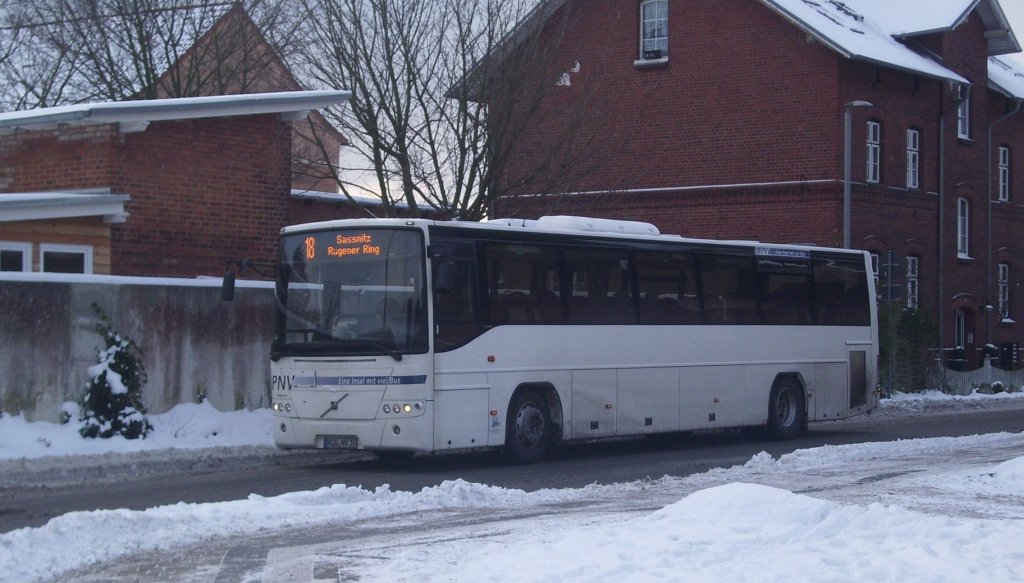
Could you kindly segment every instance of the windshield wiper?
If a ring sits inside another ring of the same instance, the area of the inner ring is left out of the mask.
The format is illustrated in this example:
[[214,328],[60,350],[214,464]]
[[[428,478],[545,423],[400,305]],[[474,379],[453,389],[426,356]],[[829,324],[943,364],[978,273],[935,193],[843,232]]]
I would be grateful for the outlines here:
[[383,341],[364,337],[356,339],[367,343],[374,347],[379,349],[392,357],[395,361],[399,362],[403,359],[403,355],[396,349],[385,344]]

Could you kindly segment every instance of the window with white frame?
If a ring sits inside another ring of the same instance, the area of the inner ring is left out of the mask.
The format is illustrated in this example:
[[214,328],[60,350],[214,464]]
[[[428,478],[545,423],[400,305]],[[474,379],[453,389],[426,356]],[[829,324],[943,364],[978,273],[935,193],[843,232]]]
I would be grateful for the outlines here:
[[919,171],[920,149],[920,133],[918,129],[911,128],[906,131],[906,186],[910,189],[915,189],[919,188]]
[[1009,289],[1010,265],[1008,262],[1000,262],[998,265],[998,312],[1000,319],[1006,319],[1010,317]]
[[1010,159],[1010,148],[1007,146],[999,146],[998,151],[998,201],[1007,203],[1010,199],[1010,182],[1011,178]]
[[959,88],[959,94],[960,102],[957,109],[957,134],[959,138],[970,139],[970,94],[969,87],[961,85]]
[[668,0],[646,0],[640,4],[640,56],[642,60],[653,60],[667,57],[668,27]]
[[916,310],[919,306],[919,272],[920,258],[915,255],[908,255],[906,258],[906,307],[910,310]]
[[76,273],[89,274],[93,272],[93,251],[92,246],[51,244],[40,244],[40,271],[60,273]]
[[877,290],[879,279],[880,257],[879,253],[871,252],[870,255],[871,266],[872,272]]
[[954,343],[956,348],[962,348],[966,346],[968,340],[967,335],[967,312],[963,309],[958,309],[955,314],[954,327]]
[[877,121],[867,121],[866,181],[870,183],[876,183],[880,182],[881,147],[881,123]]
[[970,250],[969,239],[970,217],[970,204],[967,198],[959,198],[957,202],[957,253],[959,258],[969,258]]
[[27,272],[32,270],[32,247],[31,243],[25,242],[20,242],[0,241],[0,271],[13,272]]

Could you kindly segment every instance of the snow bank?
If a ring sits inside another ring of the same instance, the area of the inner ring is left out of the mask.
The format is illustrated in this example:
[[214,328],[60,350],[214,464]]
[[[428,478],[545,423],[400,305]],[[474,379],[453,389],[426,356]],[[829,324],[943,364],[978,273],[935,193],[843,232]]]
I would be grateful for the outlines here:
[[774,488],[752,484],[734,483],[699,491],[651,514],[585,526],[570,525],[520,533],[496,540],[462,540],[401,552],[365,575],[368,580],[409,581],[608,581],[766,582],[871,581],[881,582],[1004,581],[1024,579],[1024,566],[1017,546],[1024,529],[1020,521],[994,521],[928,516],[876,503],[866,507],[844,506]]
[[309,492],[296,492],[273,497],[251,495],[245,500],[204,504],[181,503],[138,511],[119,509],[69,513],[51,520],[43,527],[19,529],[0,535],[0,571],[8,581],[29,581],[51,578],[72,569],[114,558],[222,537],[304,525],[350,522],[370,518],[450,508],[514,508],[574,500],[591,494],[591,489],[545,490],[530,493],[454,480],[415,493],[391,490],[386,484],[372,491],[340,484]]
[[[365,580],[420,581],[779,581],[1024,581],[1024,565],[1018,542],[1024,539],[1024,520],[1002,517],[982,518],[971,512],[947,515],[950,499],[985,496],[1009,507],[1019,506],[1024,487],[1024,434],[989,435],[819,447],[774,458],[763,452],[743,465],[696,475],[581,488],[527,492],[454,480],[416,492],[395,491],[386,486],[371,490],[341,484],[312,491],[210,504],[177,504],[140,511],[112,510],[68,513],[42,526],[0,534],[0,571],[11,581],[50,579],[91,564],[215,539],[296,527],[356,525],[364,519],[401,516],[402,522],[436,520],[428,512],[475,512],[477,516],[508,516],[510,520],[461,527],[463,534],[439,530],[429,543],[395,544],[392,552],[359,573]],[[864,471],[885,471],[886,464],[903,469],[909,457],[928,468],[956,458],[967,462],[919,474],[900,502],[937,501],[935,514],[909,510],[902,505],[873,503],[894,485],[868,482],[868,504],[845,504],[753,482],[773,480],[813,488],[826,485],[831,474],[859,483]],[[977,463],[977,451],[1017,451],[1017,457],[996,463]],[[610,510],[604,503],[612,499],[621,501]],[[636,512],[654,503],[660,510]],[[208,429],[194,427],[201,436]]]
[[274,446],[271,429],[272,415],[268,409],[220,412],[207,401],[200,404],[181,404],[166,413],[148,416],[154,429],[146,439],[128,440],[119,436],[108,439],[83,439],[79,433],[80,422],[71,422],[64,425],[46,422],[26,422],[22,416],[3,415],[0,419],[0,459],[35,458],[46,456],[62,456],[148,451],[172,448],[190,449],[228,446]]

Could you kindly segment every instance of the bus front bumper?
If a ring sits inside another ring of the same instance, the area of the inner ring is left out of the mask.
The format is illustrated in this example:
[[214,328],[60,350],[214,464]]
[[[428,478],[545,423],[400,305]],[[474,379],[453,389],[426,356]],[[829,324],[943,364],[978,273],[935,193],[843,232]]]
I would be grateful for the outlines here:
[[323,420],[303,419],[275,414],[272,427],[275,443],[281,449],[350,449],[414,451],[428,452],[433,450],[433,426],[432,403],[428,402],[422,414],[410,417],[383,418],[370,420]]

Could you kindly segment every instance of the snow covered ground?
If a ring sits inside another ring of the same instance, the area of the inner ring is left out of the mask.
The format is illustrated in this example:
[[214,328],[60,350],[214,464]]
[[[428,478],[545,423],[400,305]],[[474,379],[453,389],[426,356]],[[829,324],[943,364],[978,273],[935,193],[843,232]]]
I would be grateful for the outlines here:
[[[89,564],[150,556],[179,547],[300,527],[321,532],[347,528],[346,536],[319,536],[269,549],[262,564],[243,578],[256,581],[312,581],[326,564],[350,580],[381,581],[851,581],[1024,581],[1024,434],[1000,434],[835,446],[802,450],[774,459],[763,452],[741,466],[688,476],[580,488],[526,492],[454,480],[415,493],[382,487],[373,491],[341,484],[315,491],[210,504],[179,504],[140,511],[117,510],[68,513],[44,525],[0,534],[0,570],[5,581],[37,581],[88,572]],[[124,463],[140,455],[175,461],[183,449],[275,455],[270,445],[270,417],[264,412],[218,413],[207,405],[188,405],[152,419],[156,432],[143,443],[119,441],[81,443],[72,427],[22,422],[18,417],[0,417],[0,471],[8,481],[22,468],[53,463],[69,466],[97,463],[103,450]],[[932,393],[885,400],[880,415],[920,415],[1004,399],[1020,399],[1022,395],[950,397]],[[351,529],[364,529],[366,536],[351,537]]]

